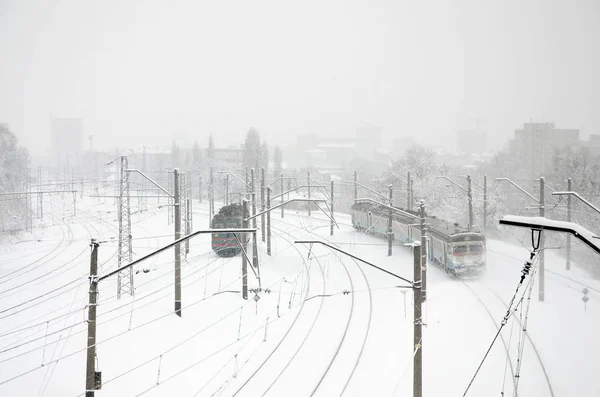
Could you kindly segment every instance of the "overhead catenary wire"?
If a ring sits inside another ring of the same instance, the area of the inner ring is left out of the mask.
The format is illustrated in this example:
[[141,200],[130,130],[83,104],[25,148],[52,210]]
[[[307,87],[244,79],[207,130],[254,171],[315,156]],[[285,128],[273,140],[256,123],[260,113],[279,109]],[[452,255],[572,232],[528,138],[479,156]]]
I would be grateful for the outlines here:
[[[531,269],[534,265],[535,261],[538,257],[538,251],[534,249],[530,254],[530,258],[523,266],[522,272],[520,280],[510,301],[505,315],[490,345],[486,351],[481,361],[463,394],[463,397],[466,396],[470,388],[484,363],[503,328],[513,313],[513,304],[522,285],[525,279],[525,277],[531,273]],[[532,240],[533,238],[533,231],[532,233]]]

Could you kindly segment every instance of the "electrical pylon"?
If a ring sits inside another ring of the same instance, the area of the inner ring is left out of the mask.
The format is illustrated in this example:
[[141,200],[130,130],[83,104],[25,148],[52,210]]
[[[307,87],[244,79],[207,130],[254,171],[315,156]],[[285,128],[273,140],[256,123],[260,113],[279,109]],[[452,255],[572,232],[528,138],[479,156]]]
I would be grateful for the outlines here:
[[[119,227],[118,258],[118,267],[131,262],[132,258],[131,213],[130,208],[129,175],[126,171],[128,168],[128,158],[125,156],[121,156],[120,180],[119,191],[118,209]],[[122,294],[134,295],[134,287],[132,266],[118,273],[117,292],[117,298],[120,298]]]

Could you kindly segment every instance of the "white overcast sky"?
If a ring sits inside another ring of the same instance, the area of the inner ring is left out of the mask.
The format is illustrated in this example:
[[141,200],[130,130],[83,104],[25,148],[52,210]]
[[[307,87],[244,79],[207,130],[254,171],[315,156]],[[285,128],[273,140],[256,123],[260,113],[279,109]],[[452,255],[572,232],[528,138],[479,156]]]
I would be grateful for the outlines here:
[[583,135],[600,132],[600,0],[411,1],[347,0],[260,1],[197,0],[193,1],[75,0],[0,0],[0,122],[7,122],[23,142],[36,152],[48,148],[49,116],[83,117],[86,135],[93,134],[98,147],[153,145],[169,146],[173,136],[197,138],[204,147],[209,133],[214,133],[216,146],[240,143],[251,125],[271,144],[294,142],[296,134],[313,133],[332,136],[353,135],[357,127],[368,123],[382,126],[386,140],[413,134],[417,139],[442,142],[459,129],[474,126],[474,117],[480,117],[495,143],[503,143],[524,121],[553,121],[560,127],[580,128]]

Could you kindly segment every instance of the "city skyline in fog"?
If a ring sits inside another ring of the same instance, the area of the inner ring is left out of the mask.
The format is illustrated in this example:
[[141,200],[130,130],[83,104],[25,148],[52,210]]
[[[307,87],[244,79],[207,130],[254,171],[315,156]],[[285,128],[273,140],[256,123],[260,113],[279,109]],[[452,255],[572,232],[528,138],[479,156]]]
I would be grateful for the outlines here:
[[176,137],[199,141],[204,147],[211,132],[218,147],[242,143],[249,128],[253,126],[270,145],[291,145],[300,133],[327,136],[352,136],[363,125],[381,126],[386,143],[404,137],[441,144],[451,144],[457,131],[475,128],[478,117],[491,147],[498,149],[526,122],[554,122],[557,127],[580,129],[582,137],[600,132],[600,78],[595,71],[600,65],[600,6],[593,1],[571,2],[546,1],[528,2],[438,2],[429,6],[411,3],[339,1],[292,4],[277,2],[181,2],[171,3],[131,1],[84,2],[78,1],[49,2],[0,0],[0,50],[3,55],[3,72],[0,77],[0,122],[8,123],[21,142],[36,154],[50,147],[50,117],[82,117],[87,149],[87,136],[92,134],[97,148],[167,145]]

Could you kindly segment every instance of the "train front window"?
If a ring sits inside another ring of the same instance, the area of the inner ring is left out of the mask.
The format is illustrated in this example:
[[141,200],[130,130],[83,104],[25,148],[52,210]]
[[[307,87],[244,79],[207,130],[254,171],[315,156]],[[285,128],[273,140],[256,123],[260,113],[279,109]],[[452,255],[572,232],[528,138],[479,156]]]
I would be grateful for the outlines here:
[[470,245],[470,252],[473,253],[479,253],[483,252],[483,245]]
[[455,255],[458,254],[465,254],[467,251],[467,245],[455,245],[453,248],[453,252]]

